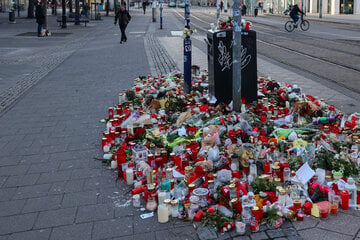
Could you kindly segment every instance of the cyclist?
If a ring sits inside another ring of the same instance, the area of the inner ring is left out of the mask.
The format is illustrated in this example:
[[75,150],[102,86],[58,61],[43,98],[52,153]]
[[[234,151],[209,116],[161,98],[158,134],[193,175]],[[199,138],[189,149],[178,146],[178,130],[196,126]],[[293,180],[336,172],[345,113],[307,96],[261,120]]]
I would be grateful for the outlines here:
[[302,12],[299,8],[297,4],[295,4],[292,8],[290,12],[290,16],[293,20],[293,23],[295,27],[297,27],[296,24],[299,19],[298,13],[302,13],[301,14],[305,15],[304,12]]

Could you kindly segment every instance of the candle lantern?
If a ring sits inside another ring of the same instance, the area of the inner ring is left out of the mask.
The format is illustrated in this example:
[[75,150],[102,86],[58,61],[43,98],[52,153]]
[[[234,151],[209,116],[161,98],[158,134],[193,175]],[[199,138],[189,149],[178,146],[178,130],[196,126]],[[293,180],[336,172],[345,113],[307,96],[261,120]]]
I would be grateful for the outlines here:
[[132,150],[132,155],[135,162],[137,163],[141,161],[145,161],[146,162],[148,158],[148,150],[143,144],[139,143],[137,144],[136,144]]
[[205,188],[198,188],[194,189],[192,193],[193,193],[193,195],[198,197],[198,203],[200,207],[204,207],[207,206],[207,200],[209,192],[209,190]]
[[263,217],[263,210],[256,206],[255,205],[252,209],[252,214],[255,218],[256,221],[260,221]]
[[346,184],[345,183],[345,188],[349,193],[349,208],[351,209],[355,209],[357,204],[357,187],[356,187],[354,179],[351,177],[349,177]]

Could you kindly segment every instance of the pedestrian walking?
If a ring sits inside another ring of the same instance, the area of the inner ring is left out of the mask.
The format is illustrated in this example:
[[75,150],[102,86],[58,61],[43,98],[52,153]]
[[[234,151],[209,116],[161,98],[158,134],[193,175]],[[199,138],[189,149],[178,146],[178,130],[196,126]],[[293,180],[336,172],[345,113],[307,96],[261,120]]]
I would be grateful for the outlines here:
[[142,6],[144,14],[146,13],[146,9],[147,1],[143,0]]
[[125,31],[127,26],[131,19],[131,17],[128,11],[126,10],[124,5],[122,5],[120,9],[117,13],[115,17],[115,19],[114,23],[116,26],[117,22],[118,21],[119,21],[119,25],[121,33],[121,37],[120,44],[127,41],[127,39]]
[[221,13],[223,11],[224,3],[223,1],[220,1],[220,7]]
[[255,7],[254,12],[254,17],[257,17],[258,13],[258,7]]
[[246,5],[242,5],[241,14],[243,16],[247,15],[246,14],[247,9]]
[[37,34],[38,32],[38,37],[43,37],[44,35],[42,33],[43,26],[45,23],[45,15],[44,2],[38,1],[37,5],[36,6],[35,17],[36,15],[36,22],[38,23]]

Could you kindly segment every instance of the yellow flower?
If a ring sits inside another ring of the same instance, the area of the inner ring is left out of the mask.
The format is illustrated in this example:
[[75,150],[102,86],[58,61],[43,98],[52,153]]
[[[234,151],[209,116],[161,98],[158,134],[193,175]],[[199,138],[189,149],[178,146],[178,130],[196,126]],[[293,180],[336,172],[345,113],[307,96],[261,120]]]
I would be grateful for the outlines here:
[[293,142],[293,146],[296,148],[305,148],[307,145],[308,144],[307,141],[305,141],[301,139],[298,139]]

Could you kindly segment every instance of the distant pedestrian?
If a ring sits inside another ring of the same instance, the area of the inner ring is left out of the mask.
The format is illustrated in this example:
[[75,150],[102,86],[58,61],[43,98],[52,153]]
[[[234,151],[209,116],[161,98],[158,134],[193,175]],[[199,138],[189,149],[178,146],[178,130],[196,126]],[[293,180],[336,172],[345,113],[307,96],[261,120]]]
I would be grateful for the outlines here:
[[146,9],[147,1],[145,0],[143,0],[142,6],[144,14],[146,13]]
[[39,1],[36,6],[35,17],[36,15],[36,22],[38,23],[37,34],[38,32],[38,37],[43,37],[42,30],[45,23],[45,17],[46,19],[45,13],[44,2],[41,2]]
[[220,1],[220,7],[221,13],[223,11],[224,3],[223,1]]
[[242,5],[241,14],[243,16],[247,15],[246,14],[247,9],[246,5]]
[[254,17],[257,17],[258,13],[258,7],[255,7],[254,12]]
[[89,6],[86,2],[83,7],[83,10],[86,18],[89,18],[90,7]]
[[131,17],[128,11],[126,10],[124,5],[122,5],[120,9],[117,13],[115,17],[114,25],[115,24],[116,26],[118,19],[119,21],[119,25],[121,33],[121,37],[120,44],[127,41],[127,39],[125,31],[127,26],[131,19]]

